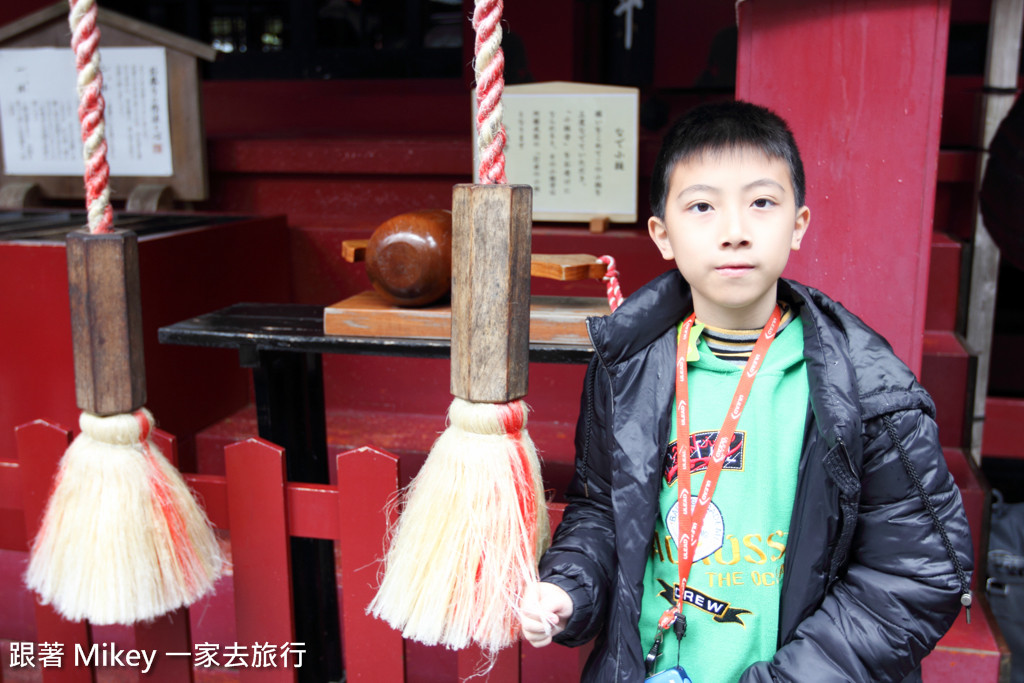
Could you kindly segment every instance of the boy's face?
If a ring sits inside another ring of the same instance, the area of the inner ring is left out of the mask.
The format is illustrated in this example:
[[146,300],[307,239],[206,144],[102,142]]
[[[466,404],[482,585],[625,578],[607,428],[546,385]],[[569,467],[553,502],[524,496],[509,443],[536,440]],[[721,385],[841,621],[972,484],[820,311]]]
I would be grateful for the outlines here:
[[649,218],[649,233],[665,260],[674,260],[681,274],[691,287],[697,317],[703,323],[728,329],[755,329],[765,325],[775,305],[777,281],[786,265],[791,250],[797,250],[809,224],[810,210],[805,206],[797,208],[788,167],[784,161],[769,158],[760,151],[741,148],[696,157],[676,165],[670,177],[663,220],[656,217]]

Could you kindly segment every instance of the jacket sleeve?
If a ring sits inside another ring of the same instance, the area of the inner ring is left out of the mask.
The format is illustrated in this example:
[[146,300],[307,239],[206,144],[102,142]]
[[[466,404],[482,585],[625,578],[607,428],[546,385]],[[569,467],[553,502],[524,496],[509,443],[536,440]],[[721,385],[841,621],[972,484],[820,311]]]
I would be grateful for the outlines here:
[[[945,464],[934,420],[916,409],[877,418],[866,423],[863,441],[864,454],[858,517],[848,565],[830,587],[822,604],[801,623],[791,641],[779,649],[771,662],[759,662],[746,671],[740,681],[862,681],[866,682],[901,681],[916,668],[953,622],[960,609],[961,586],[969,584],[969,572],[973,567],[970,534],[960,495]],[[915,476],[931,501],[930,512],[918,491]],[[957,555],[961,571],[957,570],[950,553]]]
[[575,473],[567,491],[568,505],[549,549],[540,562],[540,579],[562,587],[572,598],[574,609],[566,629],[553,640],[562,644],[572,646],[582,645],[592,639],[605,621],[611,584],[615,573],[615,534],[610,489],[611,475],[609,435],[608,379],[596,356],[588,367],[576,431]]

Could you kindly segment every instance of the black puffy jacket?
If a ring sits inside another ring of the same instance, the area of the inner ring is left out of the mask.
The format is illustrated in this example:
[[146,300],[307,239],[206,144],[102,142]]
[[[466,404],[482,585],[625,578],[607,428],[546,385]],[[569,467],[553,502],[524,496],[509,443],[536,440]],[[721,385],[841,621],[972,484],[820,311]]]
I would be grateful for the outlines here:
[[[958,490],[947,470],[939,443],[932,400],[882,337],[821,292],[781,279],[778,297],[793,304],[803,318],[805,355],[810,392],[810,407],[785,558],[780,603],[778,650],[773,660],[749,667],[741,681],[861,681],[874,683],[919,677],[918,664],[954,622],[972,565],[969,529]],[[627,298],[614,315],[587,321],[595,353],[587,375],[576,434],[576,472],[568,491],[569,506],[541,565],[541,579],[559,585],[571,595],[576,609],[557,642],[578,646],[598,636],[582,680],[639,682],[644,679],[643,655],[638,630],[643,577],[657,512],[662,456],[667,448],[676,346],[675,324],[692,310],[688,285],[673,269]],[[945,531],[939,532],[903,460],[908,460]]]

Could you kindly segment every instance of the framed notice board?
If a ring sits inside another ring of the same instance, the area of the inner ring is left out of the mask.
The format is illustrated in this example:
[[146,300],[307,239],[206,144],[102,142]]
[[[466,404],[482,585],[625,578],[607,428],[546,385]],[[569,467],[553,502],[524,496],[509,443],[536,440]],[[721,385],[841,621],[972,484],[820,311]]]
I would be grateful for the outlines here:
[[[594,218],[607,218],[613,222],[631,223],[637,221],[638,89],[567,82],[549,82],[504,87],[503,120],[508,138],[505,148],[506,172],[509,183],[533,186],[533,212],[535,220],[564,221],[588,221]],[[478,162],[474,158],[474,177]]]

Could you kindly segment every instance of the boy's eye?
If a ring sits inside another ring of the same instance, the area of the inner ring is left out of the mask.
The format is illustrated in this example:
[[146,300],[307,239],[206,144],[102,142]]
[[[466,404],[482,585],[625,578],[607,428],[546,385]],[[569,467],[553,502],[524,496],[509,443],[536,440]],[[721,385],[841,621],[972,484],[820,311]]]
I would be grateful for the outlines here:
[[703,202],[699,202],[691,206],[691,210],[700,213],[705,213],[711,211],[713,207],[709,203]]
[[752,204],[757,208],[768,208],[774,205],[776,203],[768,198],[757,198]]

